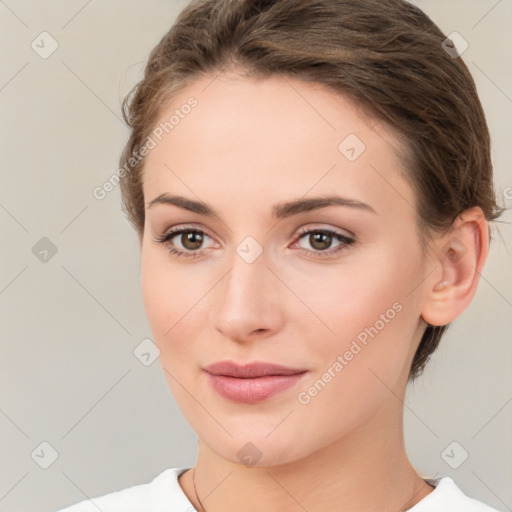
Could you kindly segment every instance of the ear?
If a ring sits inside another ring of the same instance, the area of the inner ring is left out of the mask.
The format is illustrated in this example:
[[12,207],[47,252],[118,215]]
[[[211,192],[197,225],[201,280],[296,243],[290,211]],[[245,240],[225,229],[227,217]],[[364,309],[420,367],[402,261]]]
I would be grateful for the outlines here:
[[476,292],[477,286],[489,251],[489,228],[482,210],[478,206],[465,211],[454,221],[451,231],[446,235],[436,241],[436,255],[432,263],[437,266],[426,281],[425,295],[421,315],[424,321],[433,326],[447,325],[460,315],[470,304]]

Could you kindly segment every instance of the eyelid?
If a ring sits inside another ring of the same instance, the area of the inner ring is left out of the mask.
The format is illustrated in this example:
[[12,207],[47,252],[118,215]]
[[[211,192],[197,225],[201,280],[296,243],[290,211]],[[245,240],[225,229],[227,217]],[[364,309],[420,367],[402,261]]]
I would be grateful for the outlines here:
[[167,229],[163,231],[161,235],[156,235],[154,238],[155,241],[162,242],[184,231],[196,231],[202,233],[212,240],[215,240],[215,238],[209,235],[207,231],[202,227],[195,226],[194,224],[178,224]]
[[327,226],[321,223],[312,223],[300,228],[298,234],[295,236],[299,236],[310,231],[322,230],[331,231],[345,237],[355,239],[356,235],[348,229],[344,229],[331,226]]

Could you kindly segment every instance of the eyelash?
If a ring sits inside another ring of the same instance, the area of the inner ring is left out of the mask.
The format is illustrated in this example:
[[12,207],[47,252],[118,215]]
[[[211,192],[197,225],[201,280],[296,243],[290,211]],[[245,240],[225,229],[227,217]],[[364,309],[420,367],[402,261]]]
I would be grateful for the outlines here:
[[[302,248],[297,249],[301,252],[309,255],[314,254],[313,258],[325,258],[334,256],[348,249],[349,246],[355,244],[355,239],[349,237],[335,231],[323,228],[300,231],[297,240],[293,245],[303,238],[305,235],[316,234],[320,233],[331,237],[343,243],[333,250],[318,251],[314,251]],[[195,251],[187,252],[179,250],[168,244],[172,239],[181,234],[190,232],[197,233],[208,236],[204,231],[194,228],[178,227],[173,228],[154,238],[155,242],[166,246],[168,251],[177,257],[181,257],[194,259],[202,256],[204,251]]]

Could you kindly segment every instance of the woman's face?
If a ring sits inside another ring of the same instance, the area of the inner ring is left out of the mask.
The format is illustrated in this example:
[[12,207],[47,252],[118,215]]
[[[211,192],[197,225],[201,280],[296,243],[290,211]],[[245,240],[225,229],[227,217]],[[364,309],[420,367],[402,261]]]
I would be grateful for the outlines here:
[[[416,231],[413,190],[400,174],[400,163],[394,149],[400,147],[387,126],[363,116],[350,101],[318,85],[276,77],[258,81],[222,75],[191,84],[162,112],[145,165],[143,182],[146,213],[141,259],[143,301],[168,384],[183,414],[201,440],[224,459],[241,463],[243,455],[254,449],[258,465],[276,465],[300,459],[339,440],[357,437],[362,432],[384,433],[400,419],[402,403],[397,398],[405,389],[411,362],[425,325],[420,318],[425,277],[432,270],[423,256]],[[287,389],[252,403],[239,402],[217,393],[203,367],[225,359],[236,363],[267,362],[308,370]],[[215,216],[160,201],[164,194],[206,204]],[[317,208],[302,201],[328,197],[343,198],[350,202]],[[172,229],[191,230],[158,243]],[[283,206],[298,201],[296,208]]]

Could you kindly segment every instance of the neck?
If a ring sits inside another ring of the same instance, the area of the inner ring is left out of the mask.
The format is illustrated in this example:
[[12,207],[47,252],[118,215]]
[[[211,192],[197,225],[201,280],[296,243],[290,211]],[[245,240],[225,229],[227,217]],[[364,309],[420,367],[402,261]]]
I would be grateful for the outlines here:
[[[398,403],[394,411],[397,420],[391,423],[386,408],[350,434],[342,437],[335,442],[301,459],[283,464],[264,467],[255,466],[249,467],[220,457],[199,440],[197,462],[195,468],[195,488],[206,512],[235,511],[270,512],[286,510],[290,512],[318,512],[335,508],[352,512],[367,512],[373,510],[396,512],[408,510],[434,489],[424,482],[411,465],[406,455],[403,439],[401,404],[394,395],[392,399]],[[199,511],[203,510],[195,495],[191,471],[187,471],[179,481],[188,498]]]

